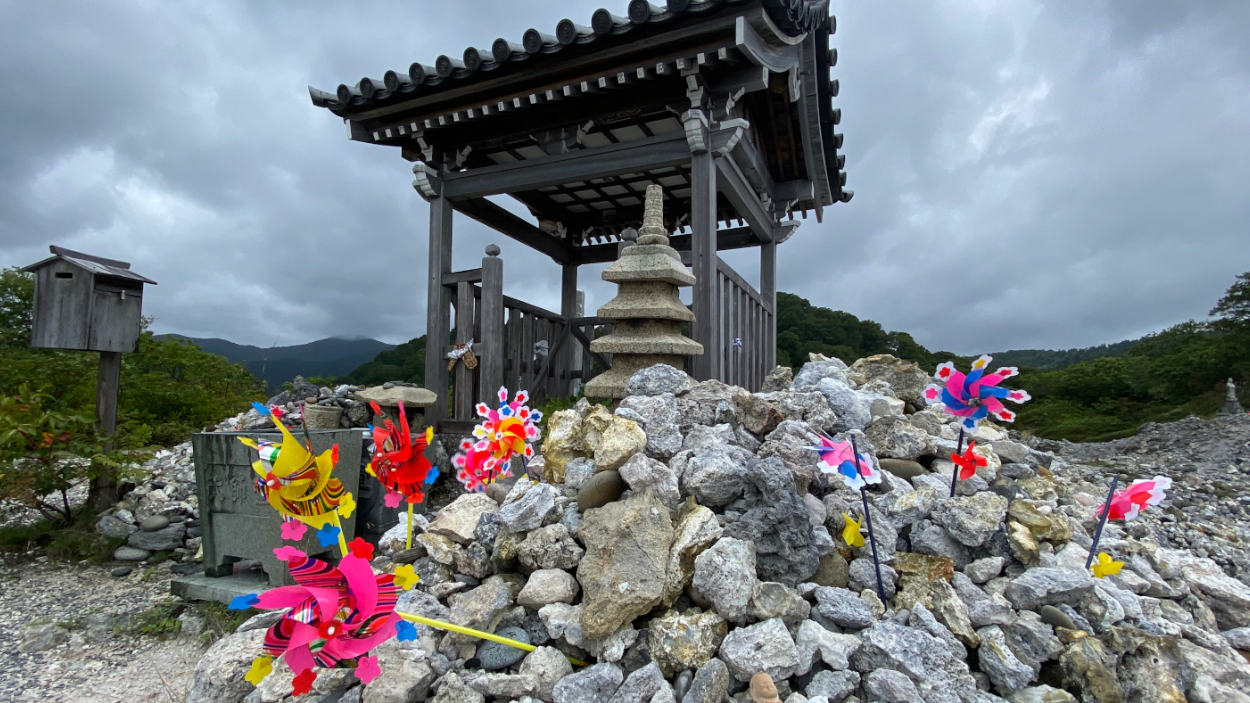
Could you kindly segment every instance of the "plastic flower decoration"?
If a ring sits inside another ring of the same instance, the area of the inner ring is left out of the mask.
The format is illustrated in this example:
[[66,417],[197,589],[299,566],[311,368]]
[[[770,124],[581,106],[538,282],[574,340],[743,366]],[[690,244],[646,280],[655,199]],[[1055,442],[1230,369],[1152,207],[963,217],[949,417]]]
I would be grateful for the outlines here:
[[[1148,506],[1159,505],[1166,497],[1166,491],[1171,488],[1172,482],[1170,478],[1163,476],[1156,476],[1149,480],[1143,479],[1135,481],[1126,488],[1115,493],[1109,504],[1109,513],[1107,517],[1112,520],[1132,521],[1138,517],[1141,509]],[[1103,508],[1099,508],[1095,515],[1101,517],[1103,513]]]
[[845,521],[845,525],[842,536],[847,545],[853,547],[863,547],[865,543],[861,530],[861,524],[852,518],[849,514],[843,513]]
[[265,653],[254,661],[247,678],[256,685],[272,671],[272,659],[282,655],[295,675],[292,696],[307,692],[316,678],[315,666],[333,669],[340,661],[355,660],[361,680],[370,680],[378,674],[377,662],[364,657],[371,650],[396,634],[396,626],[402,619],[394,611],[398,596],[398,588],[391,573],[375,576],[369,562],[349,552],[336,567],[298,552],[286,555],[290,574],[298,585],[276,588],[260,594],[237,598],[230,608],[251,607],[270,610],[290,609],[266,633],[263,646]]
[[[398,507],[402,499],[411,504],[421,503],[425,497],[423,487],[433,482],[438,473],[423,454],[432,440],[433,430],[432,426],[413,440],[402,401],[398,405],[400,423],[398,427],[387,418],[381,427],[373,426],[374,452],[373,459],[367,468],[370,474],[376,476],[386,491],[385,502],[388,507]],[[382,410],[376,402],[370,402],[375,414],[382,415]]]
[[929,404],[944,403],[947,413],[963,418],[963,425],[970,429],[975,427],[978,421],[990,416],[1005,422],[1014,422],[1017,413],[1006,408],[1001,401],[1005,399],[1019,404],[1030,400],[1031,396],[1025,391],[1002,388],[997,385],[1004,380],[1018,375],[1018,370],[1013,367],[1002,367],[990,375],[985,372],[993,357],[984,354],[973,363],[971,371],[966,375],[956,369],[953,362],[946,362],[938,366],[935,377],[941,384],[931,384],[924,389],[924,397]]
[[1106,576],[1118,574],[1121,570],[1123,566],[1123,562],[1113,560],[1107,553],[1103,552],[1098,555],[1097,561],[1092,567],[1095,578],[1105,578]]
[[856,466],[853,445],[849,442],[835,442],[822,436],[822,446],[811,448],[819,453],[821,458],[818,466],[823,473],[839,475],[847,486],[855,490],[860,490],[868,484],[879,484],[882,480],[880,472],[874,465],[869,453],[859,453],[859,467]]
[[950,458],[959,469],[959,480],[967,480],[974,476],[978,468],[987,466],[988,462],[987,458],[975,453],[976,441],[971,441],[967,450],[962,454],[951,454]]
[[[319,531],[329,526],[339,527],[340,511],[346,518],[355,507],[355,502],[339,480],[331,475],[339,455],[337,445],[314,457],[310,447],[304,445],[275,417],[275,424],[284,437],[280,443],[241,437],[240,442],[258,451],[259,459],[252,466],[257,475],[256,488],[270,505],[286,518],[297,520]],[[253,406],[264,414],[268,411],[263,405],[257,403]]]

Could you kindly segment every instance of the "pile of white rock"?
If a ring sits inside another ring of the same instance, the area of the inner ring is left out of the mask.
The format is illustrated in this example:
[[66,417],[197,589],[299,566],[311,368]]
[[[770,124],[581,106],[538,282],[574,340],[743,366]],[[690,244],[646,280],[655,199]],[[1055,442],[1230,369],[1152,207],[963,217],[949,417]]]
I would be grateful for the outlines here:
[[[749,700],[747,682],[757,671],[770,673],[786,703],[1153,701],[1246,701],[1250,683],[1250,588],[1209,559],[1175,547],[1159,518],[1170,514],[1167,502],[1128,526],[1108,524],[1099,548],[1125,564],[1119,574],[1096,579],[1083,567],[1105,487],[1105,470],[1064,461],[986,422],[970,434],[987,464],[948,497],[958,427],[938,409],[921,405],[927,373],[888,355],[846,363],[815,359],[791,379],[789,369],[776,369],[758,394],[714,381],[696,383],[672,367],[654,366],[636,373],[615,410],[585,402],[550,417],[541,456],[499,501],[485,494],[462,495],[429,520],[418,515],[413,549],[405,549],[402,527],[382,539],[379,572],[412,563],[422,582],[401,598],[398,609],[529,642],[533,653],[421,627],[417,641],[389,641],[375,650],[384,673],[365,687],[346,669],[322,671],[306,701],[478,703],[717,703]],[[280,661],[257,689],[243,680],[273,615],[264,615],[207,651],[187,701],[289,701],[292,674]],[[884,480],[867,491],[887,598],[879,599],[870,547],[850,547],[842,538],[847,514],[859,519],[860,495],[816,470],[818,431],[840,440],[851,436],[881,464]]]

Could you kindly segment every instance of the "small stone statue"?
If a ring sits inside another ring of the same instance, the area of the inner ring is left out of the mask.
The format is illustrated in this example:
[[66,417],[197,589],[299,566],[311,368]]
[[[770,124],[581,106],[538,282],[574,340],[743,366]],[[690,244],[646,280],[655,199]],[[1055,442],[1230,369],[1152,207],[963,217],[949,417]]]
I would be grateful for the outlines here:
[[1245,412],[1244,408],[1240,405],[1236,392],[1236,385],[1233,378],[1230,377],[1227,381],[1226,386],[1226,399],[1223,408],[1220,410],[1219,415],[1237,415]]

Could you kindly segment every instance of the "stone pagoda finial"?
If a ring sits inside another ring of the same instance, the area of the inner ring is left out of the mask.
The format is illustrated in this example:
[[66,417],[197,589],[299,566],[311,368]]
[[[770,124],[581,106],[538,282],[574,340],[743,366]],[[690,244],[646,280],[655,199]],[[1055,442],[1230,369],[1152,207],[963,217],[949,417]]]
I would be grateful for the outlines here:
[[662,188],[658,185],[652,184],[647,187],[645,199],[643,223],[639,235],[638,244],[642,245],[651,244],[669,245],[668,233],[664,226],[663,215],[663,197]]
[[681,369],[685,356],[703,354],[703,346],[681,334],[681,324],[695,321],[694,315],[680,300],[678,287],[694,285],[695,279],[681,261],[680,254],[670,246],[663,220],[663,194],[660,186],[652,185],[647,188],[644,221],[636,245],[624,248],[616,261],[603,272],[602,279],[618,284],[618,294],[598,310],[598,316],[614,320],[612,333],[591,342],[590,351],[612,354],[612,368],[586,384],[585,396],[595,398],[623,398],[627,381],[638,370],[662,363]]

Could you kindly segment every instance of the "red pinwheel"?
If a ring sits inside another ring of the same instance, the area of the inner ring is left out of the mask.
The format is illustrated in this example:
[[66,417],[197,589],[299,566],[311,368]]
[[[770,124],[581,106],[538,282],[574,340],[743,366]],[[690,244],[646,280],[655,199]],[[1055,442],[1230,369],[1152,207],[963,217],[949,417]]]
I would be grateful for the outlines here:
[[967,451],[962,454],[951,454],[950,457],[959,470],[959,480],[967,480],[974,476],[978,468],[986,466],[988,462],[986,458],[975,453],[976,442],[972,441],[969,445]]
[[461,452],[452,458],[457,470],[457,477],[465,486],[467,490],[482,491],[484,487],[498,479],[510,475],[510,462],[514,456],[522,456],[527,460],[533,457],[534,451],[531,442],[542,437],[536,423],[542,419],[542,412],[531,410],[526,404],[529,399],[527,391],[519,391],[512,402],[508,402],[509,391],[502,386],[498,391],[499,407],[491,410],[484,402],[476,405],[476,411],[483,421],[474,428],[473,433],[479,440],[475,443],[467,440],[461,442]]
[[[400,422],[398,428],[390,419],[383,420],[383,427],[373,426],[374,457],[368,468],[369,472],[376,476],[386,491],[385,502],[388,507],[397,507],[402,499],[412,504],[423,502],[425,495],[422,488],[438,477],[438,471],[423,454],[432,438],[432,427],[413,441],[402,401],[398,405]],[[382,411],[376,402],[370,402],[375,414],[381,415]]]
[[1002,404],[1003,399],[1022,404],[1032,398],[1026,391],[1002,388],[997,385],[1004,380],[1019,374],[1015,367],[1003,367],[991,374],[984,373],[993,357],[984,354],[973,363],[971,371],[966,375],[956,369],[953,362],[942,363],[937,369],[934,377],[943,383],[925,387],[924,396],[929,404],[944,403],[947,413],[963,418],[963,425],[971,430],[979,420],[991,415],[1000,421],[1013,422],[1017,415]]
[[1116,492],[1107,505],[1097,511],[1096,515],[1101,517],[1105,509],[1109,509],[1107,517],[1113,520],[1131,521],[1137,518],[1143,508],[1161,503],[1166,497],[1166,491],[1171,489],[1172,482],[1170,478],[1163,476],[1156,476],[1148,480],[1144,479],[1135,481],[1126,488]]
[[291,577],[299,584],[269,590],[259,595],[239,596],[231,606],[232,610],[253,607],[271,610],[290,609],[267,631],[263,646],[266,654],[255,661],[248,680],[257,685],[271,670],[271,657],[285,656],[288,665],[296,675],[293,696],[309,691],[316,676],[313,666],[332,668],[341,661],[357,660],[359,678],[363,680],[376,676],[376,661],[360,659],[375,647],[396,634],[396,626],[402,619],[393,611],[399,596],[393,574],[376,575],[367,561],[349,552],[335,568],[289,547],[280,557],[287,559]]

